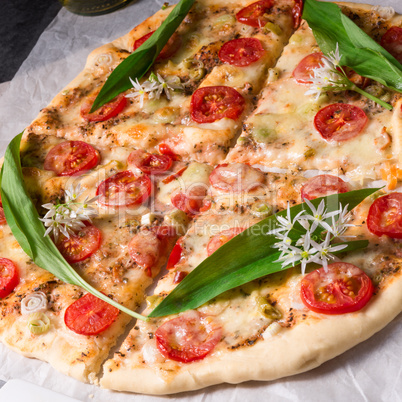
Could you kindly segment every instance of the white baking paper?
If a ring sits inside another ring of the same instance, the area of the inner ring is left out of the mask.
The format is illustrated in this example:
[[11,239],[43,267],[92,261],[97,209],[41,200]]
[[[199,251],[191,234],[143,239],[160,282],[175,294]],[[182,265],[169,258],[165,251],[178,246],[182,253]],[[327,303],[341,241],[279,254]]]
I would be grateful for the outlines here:
[[[184,402],[261,401],[385,401],[389,402],[402,401],[402,317],[401,315],[384,329],[367,341],[338,357],[307,373],[269,383],[250,382],[238,385],[221,385],[198,391],[163,398],[112,392],[78,382],[55,371],[48,364],[21,356],[0,345],[0,379],[7,380],[14,378],[23,379],[83,401],[110,402],[150,402],[172,399]],[[34,119],[38,112],[70,81],[80,72],[90,51],[97,47],[123,35],[136,25],[159,9],[165,0],[143,0],[111,14],[95,17],[85,17],[74,15],[63,9],[40,37],[36,45],[11,82],[0,84],[0,154],[2,155],[9,141]],[[384,6],[392,6],[402,14],[402,0],[372,0],[364,1],[354,0],[358,2],[380,3]],[[250,371],[254,370],[250,362]]]

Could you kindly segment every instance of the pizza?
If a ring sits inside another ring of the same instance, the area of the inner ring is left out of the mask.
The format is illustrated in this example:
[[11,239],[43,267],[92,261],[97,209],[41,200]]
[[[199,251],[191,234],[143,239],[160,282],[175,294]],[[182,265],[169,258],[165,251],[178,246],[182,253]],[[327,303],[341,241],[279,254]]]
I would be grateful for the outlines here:
[[[249,380],[270,380],[311,370],[373,335],[402,311],[402,195],[398,188],[402,176],[402,102],[400,93],[345,67],[344,71],[354,90],[328,90],[318,95],[307,92],[314,80],[314,71],[332,60],[323,55],[307,22],[301,19],[302,2],[298,0],[262,0],[197,1],[141,80],[131,80],[133,86],[94,112],[89,111],[100,89],[117,66],[149,39],[174,8],[165,6],[126,35],[91,52],[83,71],[46,106],[25,130],[21,146],[22,179],[49,235],[65,259],[86,282],[130,310],[138,310],[146,302],[145,315],[149,315],[204,261],[232,239],[240,242],[254,226],[281,211],[308,204],[313,215],[297,214],[307,233],[297,240],[296,247],[313,247],[320,260],[287,255],[292,267],[242,283],[195,308],[162,317],[136,320],[81,288],[64,282],[37,265],[20,247],[0,208],[0,342],[26,356],[49,362],[56,370],[87,383],[100,383],[101,387],[145,394],[169,394],[227,382],[233,384]],[[401,63],[402,19],[389,8],[340,3],[341,11]],[[382,188],[368,197],[349,213],[338,211],[340,222],[310,202],[318,198],[380,185]],[[367,241],[366,249],[341,253],[334,261],[322,255],[343,250],[341,243],[320,245],[310,235],[321,224],[329,240],[329,233],[348,242],[349,238]],[[291,228],[286,232],[273,232],[282,243],[282,259]],[[363,95],[362,90],[394,107],[391,111]]]
[[[329,92],[320,96],[317,100],[304,94],[310,81],[310,72],[322,59],[322,54],[307,23],[303,23],[296,31],[285,48],[276,66],[278,79],[266,86],[261,94],[261,99],[256,109],[246,122],[246,126],[236,145],[229,153],[227,160],[232,161],[264,165],[271,168],[286,168],[306,170],[314,169],[346,176],[355,181],[367,179],[377,180],[382,177],[382,171],[387,170],[390,164],[400,164],[399,158],[401,154],[400,143],[399,125],[392,112],[379,107],[368,98],[357,96],[356,92]],[[362,11],[358,14],[345,10],[347,16],[353,14],[353,21],[370,35],[376,37],[382,37],[387,30],[387,25],[383,22],[380,29],[376,28],[375,18],[370,20],[367,15],[371,12],[369,7],[365,9],[359,6]],[[395,105],[395,109],[400,109],[400,93],[386,92],[375,83],[361,78],[354,73],[350,73],[358,85],[371,91],[379,88],[378,94],[387,98]],[[335,114],[339,114],[340,119],[329,126],[326,121]],[[346,125],[342,127],[342,116],[351,115]],[[400,25],[399,17],[394,17],[390,25]],[[358,135],[364,131],[364,136]]]
[[[149,151],[157,151],[168,149],[188,160],[217,164],[224,158],[230,146],[241,130],[240,120],[251,110],[254,98],[259,92],[263,84],[266,70],[274,65],[282,49],[292,32],[292,1],[279,1],[272,9],[271,2],[263,3],[260,13],[270,9],[269,17],[260,17],[265,24],[271,20],[272,29],[264,32],[252,25],[243,24],[234,17],[242,7],[242,1],[224,2],[206,1],[195,5],[156,61],[154,74],[159,74],[159,80],[168,79],[167,84],[171,90],[182,90],[174,96],[165,96],[143,103],[141,96],[130,98],[121,97],[113,102],[105,115],[100,111],[94,115],[87,115],[95,95],[112,70],[148,37],[157,28],[173,8],[161,10],[123,37],[92,52],[82,73],[71,83],[47,106],[27,129],[26,133],[53,135],[72,140],[88,141],[93,144],[130,146]],[[215,110],[212,102],[206,103],[203,107],[209,108],[200,113],[198,104],[210,96],[220,98],[219,109]],[[246,43],[249,50],[240,58],[223,62],[235,52],[241,52]],[[226,43],[230,44],[221,51],[221,46]]]

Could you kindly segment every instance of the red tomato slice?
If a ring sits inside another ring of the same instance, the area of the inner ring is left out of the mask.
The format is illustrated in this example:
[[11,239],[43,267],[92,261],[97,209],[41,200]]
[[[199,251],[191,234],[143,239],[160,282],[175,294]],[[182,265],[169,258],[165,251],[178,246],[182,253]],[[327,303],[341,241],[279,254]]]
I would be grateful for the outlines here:
[[300,25],[302,17],[303,7],[303,0],[295,0],[295,3],[292,9],[293,24],[295,29],[297,29]]
[[242,114],[245,106],[245,101],[242,95],[233,88],[224,86],[213,86],[209,87],[203,87],[196,90],[192,95],[190,107],[191,118],[198,123],[211,123],[226,117],[235,120]]
[[303,58],[299,63],[294,70],[292,74],[293,78],[299,83],[304,84],[312,84],[311,78],[313,75],[313,70],[319,67],[323,64],[322,61],[323,55],[320,51],[316,53],[313,53]]
[[234,237],[241,233],[246,229],[244,228],[238,227],[234,227],[223,231],[211,238],[207,246],[207,250],[208,256],[212,255],[215,251]]
[[174,226],[162,225],[158,226],[155,226],[150,229],[153,230],[160,240],[165,240],[170,238],[174,238],[178,235]]
[[90,113],[91,108],[97,96],[92,96],[87,99],[83,104],[80,111],[81,117],[90,122],[100,122],[108,120],[116,116],[126,107],[127,103],[126,97],[122,93],[115,98],[101,107],[97,110],[92,113]]
[[173,151],[170,147],[170,146],[164,143],[161,143],[159,146],[159,151],[162,155],[166,155],[170,157],[173,161],[176,161],[180,159],[180,157],[176,154]]
[[212,186],[217,189],[226,192],[236,192],[234,193],[250,191],[262,185],[265,179],[264,173],[246,164],[239,163],[218,165],[212,172],[209,178],[209,180]]
[[270,12],[273,5],[273,0],[261,0],[263,1],[258,1],[240,10],[236,15],[236,19],[240,22],[247,25],[254,27],[264,27],[269,20],[268,20],[267,16]]
[[367,224],[369,231],[378,236],[386,235],[392,238],[402,239],[402,193],[392,193],[376,199],[371,206],[368,213]]
[[210,209],[212,205],[212,201],[209,199],[204,199],[203,202],[203,204],[199,211],[201,212],[205,212],[209,210]]
[[212,351],[220,340],[222,335],[222,331],[220,327],[211,320],[211,317],[206,317],[195,311],[191,311],[166,322],[156,330],[155,335],[158,350],[167,358],[180,362],[187,363],[202,359]]
[[0,225],[5,224],[6,222],[6,220],[3,207],[2,208],[1,194],[0,196]]
[[171,202],[174,207],[185,212],[186,213],[192,215],[198,214],[203,206],[203,201],[207,193],[207,190],[204,186],[200,185],[198,186],[193,186],[185,193],[181,192],[174,194],[171,198]]
[[356,106],[349,104],[337,103],[325,107],[318,112],[315,117],[314,122],[315,127],[324,139],[328,141],[345,141],[358,136],[367,123],[368,119],[363,110]]
[[101,232],[98,228],[91,224],[87,224],[87,225],[69,238],[62,235],[57,242],[57,247],[68,263],[76,263],[84,260],[88,258],[100,248],[102,237]]
[[59,144],[52,148],[45,158],[44,165],[44,169],[55,172],[59,176],[70,176],[75,175],[83,171],[92,169],[98,165],[100,161],[100,154],[93,146],[81,141],[67,141]]
[[221,61],[235,66],[242,67],[247,66],[257,61],[264,55],[265,51],[262,46],[261,42],[255,38],[238,38],[225,43],[221,48],[219,52],[219,57]]
[[135,235],[131,240],[128,246],[128,251],[131,257],[138,265],[146,270],[148,276],[152,276],[152,268],[158,260],[162,243],[158,236],[154,231],[150,230],[142,230]]
[[302,186],[301,191],[301,198],[311,200],[316,198],[338,193],[344,193],[350,191],[349,185],[340,178],[335,176],[324,174],[326,175],[319,175],[312,178],[308,182]]
[[169,176],[162,180],[163,183],[166,184],[170,183],[171,182],[181,176],[187,168],[189,166],[184,166],[184,167],[180,169],[175,173]]
[[[347,75],[348,79],[352,82],[357,86],[363,89],[367,87],[370,82],[370,78],[364,77],[358,74],[353,70],[347,67],[343,67]],[[349,91],[352,92],[354,91]]]
[[[163,48],[160,53],[156,59],[158,61],[167,59],[173,56],[179,49],[181,45],[182,41],[181,37],[176,33],[174,33]],[[155,31],[152,31],[135,41],[133,51],[140,47],[146,40],[150,38]]]
[[187,272],[181,271],[177,271],[174,276],[173,283],[176,284],[180,283],[188,274]]
[[132,171],[122,171],[108,178],[99,185],[97,189],[96,195],[99,195],[98,202],[106,206],[112,206],[116,207],[136,205],[145,202],[150,196],[152,187],[152,183],[148,176],[144,174],[137,176]]
[[160,226],[156,226],[149,228],[157,235],[158,239],[161,241],[160,253],[165,253],[169,246],[169,250],[171,246],[171,242],[172,242],[177,239],[177,234],[176,229],[174,226],[162,225],[158,225]]
[[176,243],[173,249],[172,250],[168,260],[166,268],[168,269],[172,269],[180,260],[182,256],[183,249],[181,244],[182,238],[179,238]]
[[117,308],[89,293],[87,293],[68,307],[65,312],[64,319],[65,325],[74,332],[81,335],[96,335],[106,330],[116,319],[119,313]]
[[1,206],[0,209],[0,225],[6,224],[6,220],[4,212],[4,210]]
[[145,152],[141,150],[137,150],[130,153],[127,161],[129,165],[134,165],[142,171],[147,174],[160,174],[170,169],[173,162],[170,156],[166,155],[162,155],[152,154]]
[[392,26],[381,38],[381,46],[385,49],[401,63],[402,63],[402,28],[396,26]]
[[311,310],[318,313],[329,314],[344,314],[360,310],[367,304],[373,295],[374,289],[371,279],[360,269],[354,265],[348,263],[338,262],[328,265],[328,272],[325,271],[323,267],[311,272],[302,279],[301,286],[301,298],[304,304]]
[[14,262],[6,258],[0,258],[0,299],[4,298],[10,294],[20,282],[18,268]]

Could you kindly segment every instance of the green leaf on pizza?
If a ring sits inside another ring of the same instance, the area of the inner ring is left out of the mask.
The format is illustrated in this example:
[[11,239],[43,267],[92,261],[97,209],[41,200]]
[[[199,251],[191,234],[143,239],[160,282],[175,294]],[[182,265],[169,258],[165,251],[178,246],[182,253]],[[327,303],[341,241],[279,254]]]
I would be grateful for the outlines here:
[[133,317],[145,320],[148,318],[132,311],[126,307],[109,298],[91,286],[68,264],[48,235],[44,237],[45,229],[39,219],[39,215],[26,190],[23,177],[20,158],[20,145],[22,136],[22,132],[12,140],[8,146],[4,157],[4,161],[0,175],[0,189],[3,207],[7,222],[13,234],[24,251],[34,262],[35,264],[51,273],[59,279],[67,283],[78,286],[89,292]]
[[330,3],[313,0],[305,0],[303,12],[303,17],[308,23],[322,52],[327,56],[336,49],[338,43],[340,53],[342,56],[342,65],[349,67],[362,76],[372,79],[398,92],[402,92],[402,66],[396,59],[355,24],[355,23],[342,13],[340,7],[334,3]]
[[92,106],[91,113],[116,97],[116,96],[132,87],[130,79],[135,80],[143,77],[154,63],[157,57],[170,38],[179,26],[193,5],[195,0],[181,0],[174,8],[158,29],[144,43],[122,62],[116,67],[103,86]]
[[[274,234],[266,234],[276,228],[277,222],[277,217],[285,217],[288,211],[285,210],[266,218],[241,233],[222,246],[200,264],[150,313],[148,317],[156,317],[174,314],[199,307],[224,292],[270,274],[283,270],[292,266],[283,267],[278,260],[281,254],[278,250],[272,247],[278,241]],[[324,200],[327,211],[331,212],[339,209],[339,205],[347,206],[348,211],[352,210],[366,198],[380,189],[375,188],[358,190],[319,198],[310,201],[316,209],[322,200]],[[358,240],[340,244],[348,245],[341,252],[348,252],[367,247],[368,240]],[[299,204],[289,209],[292,218],[305,209],[305,204]],[[293,232],[289,236],[295,239],[300,237],[302,227],[295,227]]]

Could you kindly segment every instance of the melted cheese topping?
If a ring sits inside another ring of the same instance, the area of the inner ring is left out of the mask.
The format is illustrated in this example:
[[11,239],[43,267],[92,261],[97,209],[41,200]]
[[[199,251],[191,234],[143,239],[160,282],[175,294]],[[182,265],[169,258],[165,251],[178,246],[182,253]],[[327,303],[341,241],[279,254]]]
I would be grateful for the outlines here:
[[[319,110],[327,105],[344,101],[344,93],[335,94],[327,93],[315,101],[313,97],[305,95],[309,85],[297,83],[292,76],[292,72],[304,57],[319,50],[310,29],[304,23],[291,38],[275,68],[279,71],[279,79],[267,85],[263,92],[257,109],[245,124],[246,129],[235,148],[229,154],[227,160],[262,164],[271,167],[297,169],[317,169],[344,174],[355,181],[364,178],[379,179],[381,165],[392,156],[399,161],[402,155],[400,141],[402,135],[400,120],[400,112],[398,106],[391,112],[375,105],[365,98],[347,102],[363,109],[368,117],[368,122],[361,133],[355,137],[341,142],[329,142],[323,139],[314,126],[314,117]],[[384,136],[389,137],[391,145],[387,145],[387,139],[381,140]]]
[[[61,92],[27,129],[27,133],[54,135],[70,139],[87,141],[95,145],[105,145],[112,146],[121,145],[155,151],[160,143],[167,143],[176,154],[202,162],[217,164],[226,154],[232,141],[241,131],[240,117],[237,122],[217,122],[210,125],[196,124],[190,117],[190,93],[201,86],[213,86],[222,85],[234,87],[246,100],[245,114],[250,111],[253,101],[252,97],[260,91],[266,69],[274,64],[291,32],[292,19],[288,2],[284,0],[278,3],[274,9],[277,34],[270,31],[263,33],[251,27],[246,27],[234,18],[235,13],[243,7],[239,4],[229,6],[224,5],[197,3],[178,30],[182,40],[182,44],[178,52],[169,60],[156,63],[153,70],[165,77],[179,77],[186,90],[181,92],[175,91],[170,102],[163,96],[158,100],[145,99],[145,105],[142,109],[138,98],[130,98],[127,107],[116,117],[104,122],[92,123],[86,122],[80,115],[81,106],[90,95],[96,93],[114,68],[129,55],[136,40],[157,27],[166,15],[167,11],[161,11],[124,37],[93,52],[88,59],[86,67],[82,74]],[[247,67],[238,67],[220,63],[218,52],[222,44],[239,36],[243,37],[256,37],[261,41],[266,51],[265,55],[258,61]]]

